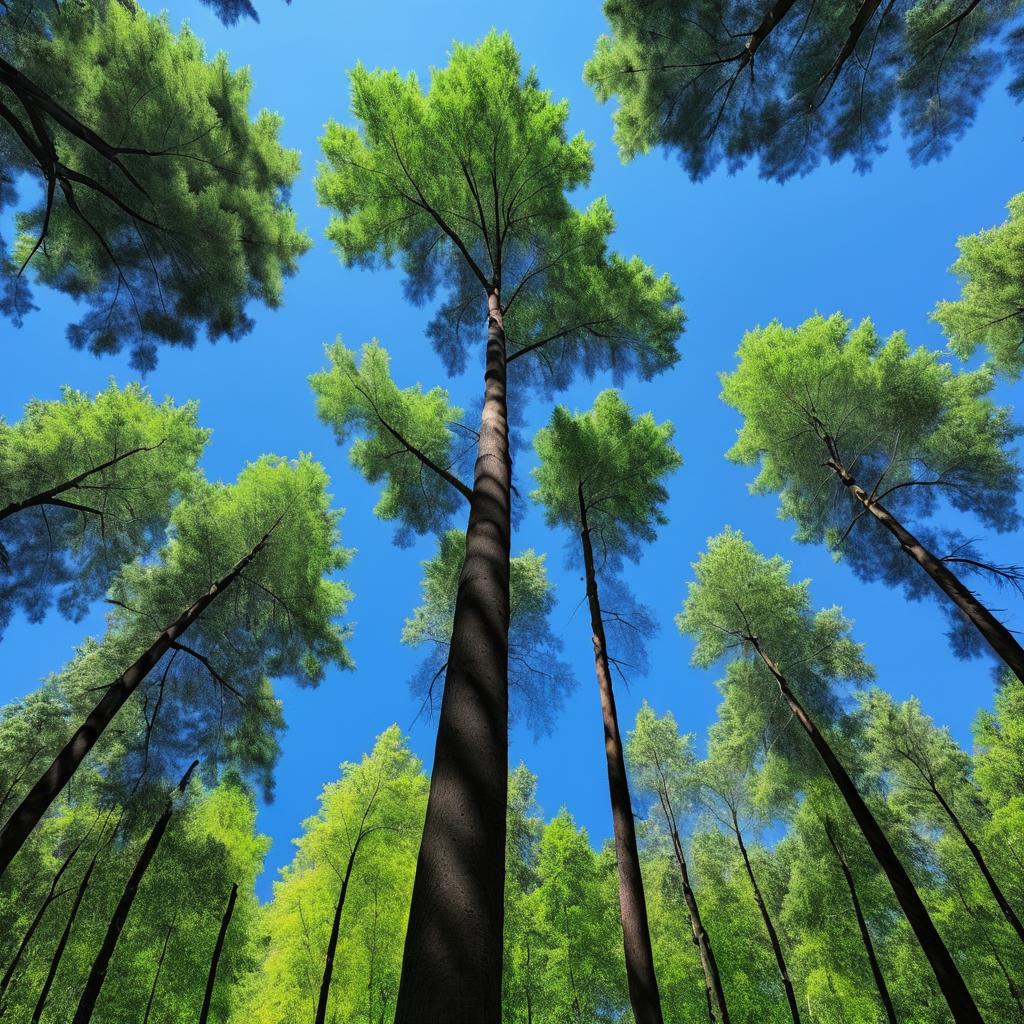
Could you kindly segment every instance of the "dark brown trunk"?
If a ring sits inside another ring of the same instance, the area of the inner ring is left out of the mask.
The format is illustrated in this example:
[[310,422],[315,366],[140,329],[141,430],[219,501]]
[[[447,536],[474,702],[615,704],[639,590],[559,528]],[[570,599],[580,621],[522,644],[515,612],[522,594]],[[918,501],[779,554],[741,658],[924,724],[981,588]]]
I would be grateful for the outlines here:
[[237,883],[233,883],[230,891],[228,903],[224,912],[212,955],[202,1006],[198,1020],[198,1024],[206,1024],[208,1018],[216,981],[218,967],[228,929],[233,913],[237,897],[238,887]]
[[159,981],[169,942],[174,930],[177,913],[176,911],[165,934],[150,990],[143,1019],[142,1024],[148,1024]]
[[739,64],[740,70],[752,61],[758,49],[787,14],[796,0],[777,0],[766,12],[760,23],[747,39]]
[[825,765],[889,882],[900,905],[935,975],[939,987],[950,1008],[954,1024],[982,1024],[982,1018],[953,959],[944,943],[911,879],[878,823],[828,742],[789,687],[784,675],[755,637],[749,637],[755,649],[775,679],[785,702],[806,733]]
[[463,567],[458,592],[423,836],[416,869],[395,1019],[398,1024],[432,1024],[462,1020],[488,1024],[500,1022],[508,745],[508,645],[511,464],[509,455],[506,401],[506,345],[499,295],[490,294],[484,404]]
[[232,569],[211,586],[207,592],[163,631],[150,647],[120,676],[113,682],[88,716],[15,810],[0,832],[0,876],[4,872],[26,839],[121,708],[139,685],[175,642],[214,600],[233,582],[264,546],[279,522],[280,517],[249,553],[236,563]]
[[315,1024],[325,1024],[328,1004],[329,993],[338,941],[341,917],[349,882],[354,865],[360,837],[355,842],[349,856],[334,914],[325,960],[324,970],[315,1018]]
[[871,497],[855,480],[839,459],[834,443],[826,439],[831,449],[830,468],[853,495],[859,504],[893,535],[905,553],[921,567],[982,635],[996,653],[1023,683],[1024,681],[1024,650],[1011,633],[944,563],[922,544],[882,505]]
[[793,1024],[802,1024],[795,993],[778,935],[752,868],[736,815],[733,813],[733,829],[748,878],[752,887],[755,899],[768,935],[793,1022]]
[[604,741],[618,875],[618,890],[629,996],[636,1024],[661,1024],[663,1017],[654,965],[652,947],[630,795],[616,708],[599,596],[583,486],[581,481],[578,488],[581,539],[583,551],[595,666],[603,721]]
[[155,824],[131,873],[109,923],[104,939],[93,963],[71,1024],[86,1024],[90,1022],[120,936],[137,894],[138,889],[157,850],[173,814],[176,796],[184,792],[198,761],[193,761],[168,799],[167,805]]
[[836,838],[830,821],[826,820],[823,824],[827,839],[838,861],[848,888],[859,930],[878,992],[884,1007],[889,1024],[898,1024],[898,1020],[892,1000],[874,948],[873,942],[863,913],[857,892],[854,878]]

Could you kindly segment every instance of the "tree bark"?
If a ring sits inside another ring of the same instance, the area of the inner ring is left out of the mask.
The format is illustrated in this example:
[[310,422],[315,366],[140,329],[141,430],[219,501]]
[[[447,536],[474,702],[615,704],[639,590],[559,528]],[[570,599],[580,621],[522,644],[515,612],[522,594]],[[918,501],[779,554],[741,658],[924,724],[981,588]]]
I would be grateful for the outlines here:
[[752,868],[735,812],[733,818],[733,829],[748,878],[752,887],[755,899],[768,935],[793,1022],[793,1024],[801,1024],[801,1020],[796,996],[778,935]]
[[325,960],[325,964],[315,1018],[315,1024],[325,1024],[327,1011],[329,993],[338,941],[341,916],[361,836],[355,840],[349,856],[334,914]]
[[860,794],[828,742],[790,688],[779,667],[764,650],[755,636],[747,638],[776,681],[784,700],[818,752],[887,878],[902,909],[935,975],[939,987],[949,1007],[955,1024],[983,1024],[981,1016],[953,959],[934,924],[917,890],[878,822]]
[[[595,667],[598,684],[604,731],[604,742],[618,874],[618,891],[629,996],[636,1024],[661,1024],[663,1017],[654,965],[652,947],[630,795],[616,708],[601,609],[583,486],[581,481],[578,488],[581,542],[583,550]],[[690,916],[697,910],[695,902]],[[704,947],[700,953],[704,961]]]
[[995,652],[1024,683],[1024,649],[1012,634],[942,561],[929,550],[884,507],[859,485],[839,458],[834,441],[826,435],[825,441],[830,451],[829,467],[862,507],[896,539],[905,553],[919,565],[983,636]]
[[508,745],[508,653],[511,466],[509,453],[506,399],[506,341],[497,289],[490,293],[484,404],[466,543],[466,555],[460,579],[423,836],[417,862],[396,1012],[396,1024],[433,1024],[461,1020],[492,1024],[500,1022]]
[[827,818],[824,824],[825,834],[841,868],[850,896],[862,940],[869,962],[871,971],[880,997],[884,1007],[889,1024],[899,1024],[888,988],[878,960],[864,914],[858,897],[854,878],[839,844],[834,836],[831,822]]
[[198,761],[193,761],[171,794],[164,810],[156,822],[130,875],[110,921],[103,941],[93,963],[71,1024],[86,1024],[90,1022],[120,936],[137,894],[138,889],[166,831],[174,810],[176,796],[184,792]]
[[4,872],[33,829],[59,794],[120,709],[152,669],[175,642],[202,613],[241,573],[263,548],[281,519],[279,518],[250,551],[209,588],[207,592],[163,631],[148,649],[121,675],[109,687],[91,712],[12,814],[0,832],[0,876]]
[[217,975],[217,971],[227,932],[233,913],[237,897],[238,887],[237,883],[233,883],[231,888],[228,902],[222,918],[220,927],[213,951],[202,1005],[197,1024],[206,1024],[208,1018]]

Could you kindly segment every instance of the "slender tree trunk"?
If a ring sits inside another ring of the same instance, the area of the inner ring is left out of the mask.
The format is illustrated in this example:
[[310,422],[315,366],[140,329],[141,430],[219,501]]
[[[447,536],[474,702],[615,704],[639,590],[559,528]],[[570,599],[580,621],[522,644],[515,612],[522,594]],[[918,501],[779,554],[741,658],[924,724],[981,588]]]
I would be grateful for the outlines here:
[[281,519],[279,518],[252,549],[223,576],[211,586],[207,592],[163,631],[146,651],[121,675],[109,687],[91,712],[12,814],[0,832],[0,876],[4,872],[31,832],[118,712],[138,686],[176,641],[215,599],[228,588],[263,548]]
[[86,1024],[90,1022],[120,936],[137,894],[138,889],[165,833],[174,811],[176,796],[184,792],[198,761],[193,761],[168,799],[167,805],[155,824],[131,873],[109,923],[104,939],[93,963],[71,1024]]
[[748,637],[757,653],[774,677],[785,701],[824,763],[887,878],[902,909],[935,975],[939,987],[950,1008],[954,1024],[983,1024],[981,1016],[953,959],[934,924],[919,894],[881,827],[828,742],[790,688],[783,674],[755,637]]
[[1001,888],[992,874],[981,851],[968,833],[957,815],[941,793],[933,786],[932,791],[957,832],[967,847],[986,882],[1001,912],[1020,940],[1024,943],[1024,925],[1009,903]]
[[748,878],[752,887],[755,899],[768,935],[793,1022],[793,1024],[801,1024],[801,1019],[793,985],[789,975],[788,968],[778,935],[752,868],[736,815],[733,813],[733,829]]
[[508,656],[511,469],[506,404],[506,343],[498,290],[490,294],[484,404],[463,567],[460,579],[423,836],[418,857],[395,1017],[397,1024],[436,1024],[443,1021],[473,1021],[477,1024],[496,1024],[500,1021],[508,748]]
[[[595,665],[604,729],[604,741],[618,875],[618,891],[629,996],[636,1024],[661,1024],[663,1018],[654,964],[651,940],[631,802],[611,676],[583,486],[581,481],[578,488],[581,539],[583,550]],[[697,910],[695,902],[690,916]]]
[[884,1007],[889,1024],[899,1024],[890,994],[876,954],[874,946],[861,906],[857,892],[854,878],[843,853],[834,835],[831,821],[825,820],[824,827],[827,839],[838,861],[848,888],[863,944],[869,961],[871,971],[880,997]]
[[[703,925],[696,898],[689,880],[688,868],[674,816],[668,817],[675,856],[682,880],[684,899],[688,912],[694,944],[698,947],[708,1000],[709,1013],[712,1023],[729,1024],[730,1018],[719,971],[707,932]],[[668,797],[666,793],[663,798],[668,806]],[[666,815],[671,813],[670,805]]]
[[826,435],[831,457],[828,465],[861,506],[896,539],[905,553],[917,563],[981,634],[996,653],[1023,683],[1024,681],[1024,649],[1012,634],[953,572],[912,534],[880,503],[872,498],[856,481],[840,460],[834,441]]
[[222,918],[221,924],[212,954],[202,1006],[198,1020],[198,1024],[206,1024],[208,1018],[216,981],[218,967],[228,929],[235,907],[238,889],[237,883],[233,883],[231,888],[228,902]]
[[324,970],[315,1018],[315,1024],[325,1024],[328,1004],[329,993],[338,941],[341,917],[348,887],[361,837],[357,837],[349,856],[334,914],[325,960]]
[[168,945],[174,930],[177,914],[177,909],[165,934],[150,990],[143,1019],[142,1024],[148,1024]]

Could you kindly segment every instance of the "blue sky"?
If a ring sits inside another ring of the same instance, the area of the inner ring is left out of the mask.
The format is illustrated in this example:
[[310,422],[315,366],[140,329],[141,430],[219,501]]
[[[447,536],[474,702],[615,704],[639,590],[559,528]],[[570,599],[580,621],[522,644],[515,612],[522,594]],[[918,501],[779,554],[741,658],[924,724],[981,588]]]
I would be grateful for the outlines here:
[[[261,809],[258,826],[274,840],[260,892],[292,854],[291,841],[342,761],[359,757],[390,722],[408,730],[419,707],[406,686],[420,658],[397,643],[403,620],[419,599],[420,561],[434,553],[432,540],[404,550],[392,547],[390,526],[372,517],[377,494],[358,476],[315,416],[306,377],[324,365],[322,346],[339,334],[353,347],[375,336],[391,350],[397,383],[446,384],[458,405],[476,407],[483,366],[449,381],[423,333],[431,312],[405,302],[399,272],[344,270],[322,234],[329,214],[316,206],[312,183],[324,121],[349,118],[346,70],[356,62],[421,72],[444,63],[451,40],[474,41],[493,27],[507,29],[545,86],[571,103],[570,127],[595,141],[596,173],[578,201],[605,194],[617,217],[616,248],[670,273],[683,292],[688,319],[680,363],[670,375],[624,388],[632,407],[672,420],[685,464],[670,483],[669,525],[627,578],[638,595],[653,608],[661,630],[650,646],[650,672],[618,691],[619,713],[626,728],[643,697],[700,736],[712,720],[718,699],[713,674],[689,668],[690,645],[672,626],[695,560],[707,538],[728,524],[741,529],[763,550],[793,560],[797,577],[812,577],[815,602],[843,605],[878,672],[878,683],[901,698],[913,694],[965,744],[978,707],[992,705],[991,662],[956,662],[945,643],[943,619],[935,603],[907,604],[900,593],[862,583],[820,549],[791,543],[791,525],[777,520],[774,500],[747,494],[751,471],[725,462],[739,419],[718,400],[717,373],[731,368],[742,332],[776,318],[793,325],[816,312],[872,317],[883,334],[905,328],[912,344],[942,345],[941,335],[927,317],[935,302],[958,291],[946,269],[955,257],[955,238],[1003,220],[1005,203],[1021,186],[1021,111],[997,88],[984,101],[977,122],[945,162],[913,169],[897,139],[869,176],[856,176],[849,164],[827,167],[781,186],[760,181],[753,170],[691,184],[673,160],[656,153],[623,167],[611,142],[611,108],[599,106],[581,79],[582,67],[604,25],[598,0],[526,1],[497,7],[453,0],[377,0],[372,4],[261,0],[261,22],[225,29],[195,0],[168,4],[173,24],[186,18],[211,51],[226,49],[232,65],[253,68],[253,108],[268,107],[284,116],[283,142],[302,151],[303,167],[292,200],[314,243],[275,313],[255,307],[256,329],[240,342],[161,352],[158,368],[145,380],[155,395],[200,401],[200,421],[215,431],[203,463],[209,476],[229,479],[259,454],[311,452],[327,466],[343,520],[344,542],[359,551],[346,575],[357,596],[350,610],[356,671],[331,674],[316,692],[281,685],[287,723],[274,803]],[[559,599],[552,621],[577,683],[550,736],[535,741],[524,728],[512,731],[511,757],[539,773],[539,799],[549,816],[565,803],[597,843],[611,833],[600,717],[580,575],[564,567],[564,536],[548,532],[537,509],[529,510],[512,546],[546,551]],[[60,295],[37,292],[40,308],[18,332],[6,325],[0,415],[14,420],[29,397],[56,397],[62,383],[95,392],[113,375],[121,385],[135,378],[124,357],[98,359],[71,349],[63,336],[75,308]],[[82,623],[16,621],[5,636],[0,702],[18,697],[64,663],[86,633],[102,631],[101,609]],[[436,724],[421,717],[411,729],[412,746],[430,766]],[[997,561],[1019,561],[1020,535],[984,539]],[[561,400],[585,408],[607,381],[579,381]],[[1024,628],[1024,604],[1004,594],[995,596],[1012,628]],[[527,407],[528,436],[548,419],[551,407],[535,400]],[[519,489],[528,489],[532,452],[523,452],[515,467]],[[1012,403],[1014,389],[1002,386],[998,397]]]

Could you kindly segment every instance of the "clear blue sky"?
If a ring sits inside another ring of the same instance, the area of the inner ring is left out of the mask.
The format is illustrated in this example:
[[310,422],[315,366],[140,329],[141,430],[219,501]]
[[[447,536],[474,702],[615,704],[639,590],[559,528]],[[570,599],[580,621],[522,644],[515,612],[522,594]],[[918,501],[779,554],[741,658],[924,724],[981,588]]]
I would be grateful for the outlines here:
[[[999,89],[989,93],[976,124],[944,163],[912,169],[897,139],[869,176],[857,176],[846,163],[779,186],[759,181],[753,170],[692,185],[673,161],[656,154],[623,167],[611,143],[610,107],[599,107],[581,80],[582,67],[604,26],[599,0],[528,0],[497,6],[451,0],[376,0],[372,3],[260,0],[262,22],[225,29],[194,0],[169,4],[173,24],[186,18],[211,51],[226,49],[232,64],[252,67],[255,105],[284,115],[283,142],[302,151],[303,166],[292,199],[314,242],[276,313],[255,307],[256,329],[242,341],[161,353],[158,368],[145,381],[156,395],[199,400],[201,422],[215,431],[203,463],[209,476],[232,479],[244,462],[265,453],[313,452],[331,473],[346,544],[359,549],[347,575],[353,589],[355,672],[331,674],[317,692],[281,686],[287,723],[274,803],[260,810],[259,827],[274,839],[260,894],[292,853],[291,840],[344,759],[357,759],[389,723],[408,729],[418,708],[406,685],[420,657],[397,643],[403,619],[419,600],[420,561],[433,553],[432,540],[402,551],[391,546],[391,528],[370,513],[378,495],[356,474],[315,416],[306,376],[323,365],[322,345],[339,334],[352,346],[377,336],[391,351],[398,384],[448,384],[457,403],[473,408],[482,386],[479,369],[449,382],[423,334],[430,312],[405,302],[399,273],[344,270],[323,236],[328,214],[316,206],[312,183],[322,126],[328,118],[348,118],[347,69],[357,62],[425,73],[431,64],[443,64],[451,40],[474,41],[493,27],[507,29],[546,87],[571,102],[570,130],[584,130],[596,144],[596,174],[581,202],[604,193],[617,217],[616,247],[670,273],[682,290],[689,319],[679,366],[668,376],[624,390],[633,407],[674,421],[685,465],[671,482],[670,523],[628,579],[661,624],[650,651],[650,673],[618,693],[622,724],[628,727],[642,698],[674,713],[683,728],[703,734],[718,702],[713,675],[688,667],[690,648],[672,626],[698,551],[726,523],[742,529],[764,551],[793,559],[796,575],[813,577],[815,601],[844,606],[878,671],[879,683],[901,698],[913,694],[964,743],[977,708],[992,704],[991,663],[954,661],[943,636],[944,622],[935,604],[908,605],[899,593],[859,582],[821,549],[795,546],[772,501],[747,494],[750,471],[725,462],[738,418],[718,400],[718,372],[729,369],[742,332],[776,318],[794,325],[815,311],[873,318],[884,334],[903,327],[914,345],[943,343],[927,315],[937,299],[956,295],[955,281],[947,273],[957,236],[1003,220],[1005,202],[1020,188],[1022,113]],[[602,735],[581,581],[563,566],[564,537],[548,532],[536,510],[529,511],[512,547],[545,550],[560,599],[552,620],[578,684],[551,736],[536,742],[522,729],[513,730],[511,756],[540,774],[539,798],[549,816],[565,803],[598,844],[610,831]],[[0,415],[14,420],[29,397],[56,397],[62,383],[96,392],[112,374],[122,386],[135,377],[123,357],[99,359],[72,350],[63,337],[74,307],[59,295],[39,292],[40,310],[17,332],[6,325]],[[85,623],[69,624],[52,615],[40,626],[15,621],[4,640],[0,702],[16,698],[64,663],[85,634],[103,629],[99,608]],[[435,723],[420,719],[411,730],[413,748],[430,764]],[[1020,535],[985,541],[999,561],[1020,561]],[[586,407],[606,381],[579,381],[563,401]],[[1024,602],[1001,594],[1011,627],[1024,628]],[[527,409],[530,434],[548,418],[550,408],[536,401]],[[516,461],[518,487],[527,490],[532,451]]]

